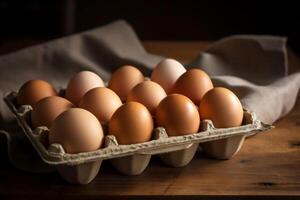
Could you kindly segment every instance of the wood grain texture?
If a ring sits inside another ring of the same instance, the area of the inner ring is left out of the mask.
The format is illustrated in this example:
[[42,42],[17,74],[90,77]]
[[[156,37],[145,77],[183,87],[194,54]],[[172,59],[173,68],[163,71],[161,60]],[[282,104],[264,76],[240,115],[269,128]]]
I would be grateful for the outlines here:
[[[181,168],[172,168],[165,166],[156,156],[152,157],[151,163],[143,174],[136,176],[125,176],[118,173],[113,169],[109,161],[104,161],[99,174],[93,182],[87,185],[72,185],[63,181],[57,173],[47,174],[29,174],[16,170],[7,163],[2,163],[0,167],[0,199],[11,199],[15,197],[26,199],[38,198],[49,199],[57,198],[62,199],[127,199],[131,198],[140,199],[243,199],[295,199],[300,198],[300,98],[298,97],[297,103],[292,112],[275,123],[276,128],[247,139],[240,152],[233,159],[222,161],[212,159],[198,152],[193,160],[188,166]],[[183,61],[187,61],[193,58],[210,43],[204,42],[149,42],[144,42],[146,48],[149,52],[175,58]]]

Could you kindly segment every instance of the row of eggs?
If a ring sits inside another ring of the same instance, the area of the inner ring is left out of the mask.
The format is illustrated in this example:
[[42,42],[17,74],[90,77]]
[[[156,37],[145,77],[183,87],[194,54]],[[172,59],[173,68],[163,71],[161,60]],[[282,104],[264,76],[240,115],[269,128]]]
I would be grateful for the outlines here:
[[59,96],[56,90],[48,82],[41,80],[31,80],[25,83],[19,90],[17,98],[18,105],[30,105],[34,108],[31,113],[31,127],[47,126],[50,130],[49,135],[49,143],[60,143],[67,153],[75,153],[93,151],[102,147],[104,135],[102,126],[108,126],[108,133],[115,136],[119,144],[132,144],[150,141],[154,127],[161,126],[165,128],[169,136],[176,136],[195,133],[199,131],[200,119],[211,119],[216,128],[223,128],[240,126],[243,119],[243,111],[241,103],[234,93],[225,88],[214,87],[210,78],[205,72],[199,69],[192,69],[186,70],[181,63],[173,59],[164,59],[152,70],[151,80],[146,80],[142,73],[135,67],[127,65],[119,68],[113,73],[107,87],[98,75],[89,71],[83,71],[76,74],[71,78],[67,86],[64,97]]

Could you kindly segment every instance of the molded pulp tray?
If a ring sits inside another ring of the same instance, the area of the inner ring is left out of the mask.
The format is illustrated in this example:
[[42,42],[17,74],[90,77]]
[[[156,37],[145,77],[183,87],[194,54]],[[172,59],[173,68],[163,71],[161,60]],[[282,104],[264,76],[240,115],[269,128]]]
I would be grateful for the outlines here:
[[273,126],[265,124],[258,120],[253,112],[244,110],[243,125],[239,127],[227,128],[215,128],[210,120],[201,121],[200,132],[188,135],[172,137],[169,138],[164,128],[160,127],[156,128],[153,134],[153,139],[147,142],[129,145],[119,145],[114,136],[106,136],[104,147],[98,150],[91,152],[86,152],[75,154],[70,154],[66,153],[60,144],[53,144],[49,146],[48,141],[48,136],[49,130],[45,127],[39,127],[33,130],[30,128],[30,114],[33,107],[26,105],[17,108],[16,103],[16,99],[17,93],[11,91],[4,99],[7,105],[15,116],[20,126],[44,162],[55,166],[63,178],[71,183],[86,184],[93,180],[97,175],[103,160],[110,159],[114,167],[119,171],[125,174],[134,175],[142,173],[148,165],[152,155],[158,154],[163,162],[169,166],[178,167],[187,165],[193,158],[200,144],[205,152],[212,157],[218,159],[228,159],[235,155],[241,147],[246,137],[265,130],[271,129]]

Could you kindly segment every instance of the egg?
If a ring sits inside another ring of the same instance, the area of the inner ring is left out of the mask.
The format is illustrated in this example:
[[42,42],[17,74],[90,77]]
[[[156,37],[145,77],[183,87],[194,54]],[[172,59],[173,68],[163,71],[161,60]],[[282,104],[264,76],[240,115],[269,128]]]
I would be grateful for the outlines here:
[[54,121],[50,129],[49,136],[49,140],[50,144],[56,143],[61,144],[65,151],[66,152],[71,154],[76,153],[87,152],[94,151],[100,148],[103,142],[103,131],[100,123],[94,115],[88,111],[80,108],[72,108],[67,110],[58,116]]
[[202,98],[206,92],[213,88],[213,85],[211,80],[209,76],[203,71],[199,69],[190,69],[180,76],[176,82],[172,91],[173,93],[177,93],[182,94],[186,96],[192,100],[198,106]]
[[103,87],[99,87],[90,90],[84,95],[79,105],[80,107],[89,111],[95,115],[97,117],[101,124],[107,124],[111,118],[113,114],[122,104],[121,100],[115,92],[108,88]]
[[128,95],[132,88],[143,81],[144,81],[144,77],[142,73],[135,67],[129,65],[125,65],[117,69],[112,75],[110,80],[108,84],[108,87],[114,91],[120,98],[122,101],[126,101],[126,99]]
[[133,144],[145,142],[150,140],[152,135],[153,127],[153,122],[151,114],[145,106],[137,102],[127,102],[120,107],[119,107],[113,115],[109,123],[109,135],[113,135],[116,137],[118,144]]
[[49,128],[50,128],[52,123],[56,118],[59,115],[66,110],[75,106],[69,101],[61,97],[57,96],[51,96],[42,99],[35,104],[31,113],[31,122],[33,127],[35,128],[39,126],[45,126]]
[[46,97],[53,96],[57,95],[57,93],[53,86],[47,82],[42,80],[30,80],[28,81],[22,85],[18,92],[17,101],[18,105],[30,105],[32,106],[40,100]]
[[65,95],[67,99],[71,101],[74,105],[78,105],[81,99],[84,95],[87,92],[91,89],[98,87],[104,87],[104,83],[102,79],[96,74],[90,71],[81,71],[73,76],[68,83],[66,90],[66,94]]
[[180,94],[173,94],[169,95],[161,101],[156,110],[156,122],[158,126],[164,127],[166,131],[169,136],[179,136],[198,132],[200,124],[200,118],[197,107],[194,104],[189,98]]
[[156,108],[162,99],[166,97],[166,94],[163,88],[158,84],[152,81],[147,80],[135,86],[130,92],[127,98],[127,102],[134,101],[138,102],[140,103],[147,107],[147,108],[153,116],[154,115]]
[[208,119],[212,121],[215,127],[220,128],[226,128],[240,126],[243,120],[243,109],[241,104],[237,96],[233,92],[228,89],[220,87],[216,87],[205,94],[201,101],[199,108],[199,112],[202,119]]
[[151,80],[157,83],[162,86],[166,93],[169,94],[171,91],[174,85],[177,80],[186,70],[182,64],[177,61],[173,59],[168,58],[163,60],[156,66],[152,72],[151,76]]

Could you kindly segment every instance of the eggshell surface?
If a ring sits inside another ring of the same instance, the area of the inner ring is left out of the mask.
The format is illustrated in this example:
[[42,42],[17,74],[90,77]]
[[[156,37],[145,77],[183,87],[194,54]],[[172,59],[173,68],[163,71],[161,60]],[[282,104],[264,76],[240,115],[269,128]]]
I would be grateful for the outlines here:
[[93,151],[98,149],[101,147],[103,140],[103,131],[100,123],[94,115],[88,111],[80,108],[71,108],[58,116],[54,121],[50,129],[49,140],[50,144],[56,143],[61,144],[66,152],[72,154],[76,153]]
[[112,90],[119,96],[122,101],[126,101],[128,95],[132,88],[136,86],[138,84],[144,81],[144,77],[142,73],[135,67],[129,65],[125,65],[117,69],[112,75],[110,80],[108,84],[108,87]]
[[213,88],[213,85],[211,80],[209,76],[203,71],[199,69],[188,69],[184,74],[179,77],[174,86],[173,91],[175,93],[183,94],[184,95],[191,99],[198,106],[202,98],[206,92]]
[[35,104],[31,113],[31,122],[33,127],[35,128],[39,126],[46,126],[50,128],[52,123],[56,118],[59,115],[66,110],[71,108],[75,106],[69,101],[61,97],[57,96],[51,96],[42,99]]
[[177,80],[186,70],[182,64],[177,61],[173,59],[168,58],[163,60],[153,69],[151,76],[151,80],[157,83],[162,86],[162,87],[168,95],[170,93],[174,85]]
[[226,128],[240,126],[243,120],[243,109],[241,104],[237,96],[233,92],[228,89],[220,87],[216,87],[205,94],[201,101],[199,108],[199,112],[202,119],[207,119],[211,120],[216,128]]
[[89,111],[95,115],[97,117],[101,124],[107,124],[111,118],[113,114],[122,104],[121,100],[115,92],[108,88],[103,87],[99,87],[90,90],[84,95],[80,103],[80,107]]
[[116,138],[119,144],[132,144],[145,142],[150,140],[152,135],[153,127],[153,122],[151,114],[145,106],[137,102],[127,102],[117,109],[117,110],[113,115],[109,123],[109,135],[114,135]]
[[45,81],[41,80],[30,80],[28,81],[22,85],[18,92],[17,101],[19,105],[30,105],[32,106],[40,100],[46,97],[52,96],[56,96],[57,94],[56,90],[54,89],[52,85]]
[[166,94],[163,88],[158,84],[152,81],[145,81],[141,83],[140,83],[133,88],[130,92],[127,98],[127,101],[135,101],[140,103],[147,107],[147,108],[153,116],[155,113],[156,108],[162,99],[166,97]]
[[192,101],[188,98],[182,95],[178,94],[171,94],[162,100],[158,106],[156,112],[156,121],[157,125],[165,128],[168,135],[171,136],[177,136],[195,133],[198,132],[199,127],[200,123],[200,117],[197,108]]
[[98,87],[104,87],[104,83],[102,79],[96,74],[94,72],[88,71],[81,71],[73,76],[70,80],[67,86],[66,91],[66,98],[71,101],[74,105],[78,105],[81,99],[84,95],[87,92],[91,89]]

